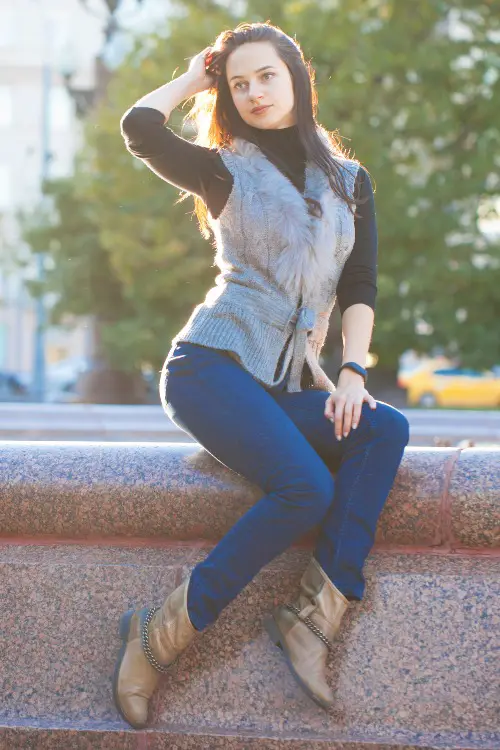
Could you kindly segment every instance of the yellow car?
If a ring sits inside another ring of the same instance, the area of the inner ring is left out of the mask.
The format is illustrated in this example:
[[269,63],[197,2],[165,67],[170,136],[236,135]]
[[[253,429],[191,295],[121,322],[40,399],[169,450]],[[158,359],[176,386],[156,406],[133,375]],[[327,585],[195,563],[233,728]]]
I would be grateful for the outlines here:
[[457,367],[458,363],[442,355],[438,355],[431,357],[422,357],[418,358],[414,356],[404,358],[400,357],[400,364],[398,372],[398,386],[403,389],[406,389],[411,381],[417,374],[420,375],[424,372],[429,373],[435,370],[440,369]]
[[444,407],[465,407],[474,408],[479,407],[500,408],[500,373],[496,374],[492,371],[479,371],[468,368],[444,367],[418,370],[406,376],[404,386],[407,390],[407,400],[409,406],[420,406],[425,408]]

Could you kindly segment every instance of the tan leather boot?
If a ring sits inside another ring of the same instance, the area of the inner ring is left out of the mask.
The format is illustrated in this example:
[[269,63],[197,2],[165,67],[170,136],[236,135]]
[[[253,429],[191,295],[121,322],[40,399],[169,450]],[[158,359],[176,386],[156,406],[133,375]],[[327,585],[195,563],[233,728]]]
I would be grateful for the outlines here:
[[190,643],[198,633],[191,623],[187,609],[187,593],[189,577],[170,594],[160,608],[130,610],[122,616],[120,624],[120,636],[123,642],[116,665],[113,681],[113,691],[115,703],[122,717],[134,728],[142,728],[147,724],[148,704],[159,682],[160,674],[168,671],[179,655]]
[[274,643],[281,648],[294,678],[312,700],[325,709],[330,707],[334,700],[333,692],[326,682],[325,673],[328,654],[335,634],[339,628],[341,620],[349,605],[349,601],[333,584],[317,561],[312,558],[301,579],[299,597],[295,604],[281,605],[275,608],[271,616],[265,619],[264,625]]

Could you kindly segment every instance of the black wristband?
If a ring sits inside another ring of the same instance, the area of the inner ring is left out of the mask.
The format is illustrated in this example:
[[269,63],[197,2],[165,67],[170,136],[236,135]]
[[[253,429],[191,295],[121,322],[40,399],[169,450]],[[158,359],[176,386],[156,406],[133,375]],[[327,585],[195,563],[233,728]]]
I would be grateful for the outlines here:
[[358,364],[354,362],[347,362],[342,364],[338,371],[337,376],[337,380],[343,368],[348,368],[352,370],[363,377],[365,385],[368,379],[368,374],[367,370]]

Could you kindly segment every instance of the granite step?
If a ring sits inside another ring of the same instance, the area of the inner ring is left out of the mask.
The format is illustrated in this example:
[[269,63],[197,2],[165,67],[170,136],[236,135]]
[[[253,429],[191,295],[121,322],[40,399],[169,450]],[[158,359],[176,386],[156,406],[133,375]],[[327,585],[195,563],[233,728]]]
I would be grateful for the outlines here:
[[262,626],[263,618],[273,605],[293,596],[311,550],[291,549],[268,565],[181,658],[164,680],[152,703],[150,728],[137,732],[123,722],[112,703],[111,678],[119,644],[117,629],[120,614],[130,606],[159,603],[207,551],[207,547],[190,543],[138,548],[112,545],[22,544],[5,541],[0,545],[1,663],[0,749],[21,748],[101,748],[174,749],[301,750],[391,748],[499,748],[498,627],[500,620],[500,559],[496,554],[372,552],[366,564],[367,591],[364,600],[350,607],[336,641],[329,668],[329,679],[336,692],[336,703],[328,714],[311,702],[294,682],[278,649],[271,644]]
[[174,666],[153,700],[149,730],[136,732],[122,721],[112,702],[111,677],[120,643],[117,628],[121,613],[131,606],[159,603],[263,492],[223,466],[196,444],[0,442],[0,609],[1,659],[0,750],[34,748],[74,750],[92,748],[282,750],[414,748],[500,748],[500,708],[498,692],[498,664],[500,608],[500,451],[408,448],[377,529],[376,543],[364,569],[368,587],[363,601],[351,606],[334,647],[328,675],[338,698],[328,714],[308,699],[293,681],[280,653],[270,642],[261,622],[273,605],[293,597],[315,540],[312,533],[267,566]]
[[[2,537],[87,539],[130,538],[137,540],[217,541],[263,495],[262,490],[221,464],[197,444],[149,443],[68,443],[0,441],[0,504],[1,532]],[[393,547],[399,545],[421,548],[488,550],[500,548],[500,451],[492,449],[422,448],[408,447],[378,525],[376,545]],[[312,534],[299,541],[310,544],[314,538]]]

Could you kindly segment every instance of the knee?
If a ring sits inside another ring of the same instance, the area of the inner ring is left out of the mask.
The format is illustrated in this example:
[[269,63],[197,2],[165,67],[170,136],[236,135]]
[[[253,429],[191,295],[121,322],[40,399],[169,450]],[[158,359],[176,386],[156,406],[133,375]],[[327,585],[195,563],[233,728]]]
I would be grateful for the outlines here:
[[286,497],[288,502],[298,507],[307,507],[314,518],[313,521],[321,519],[329,509],[333,501],[335,487],[334,478],[325,465],[324,470],[316,472],[307,477],[303,476],[297,478],[293,485],[286,490]]
[[374,411],[369,407],[372,424],[373,429],[380,434],[383,434],[385,438],[398,442],[403,445],[407,445],[410,437],[409,424],[408,420],[403,413],[394,407],[383,402],[377,401],[377,406]]

